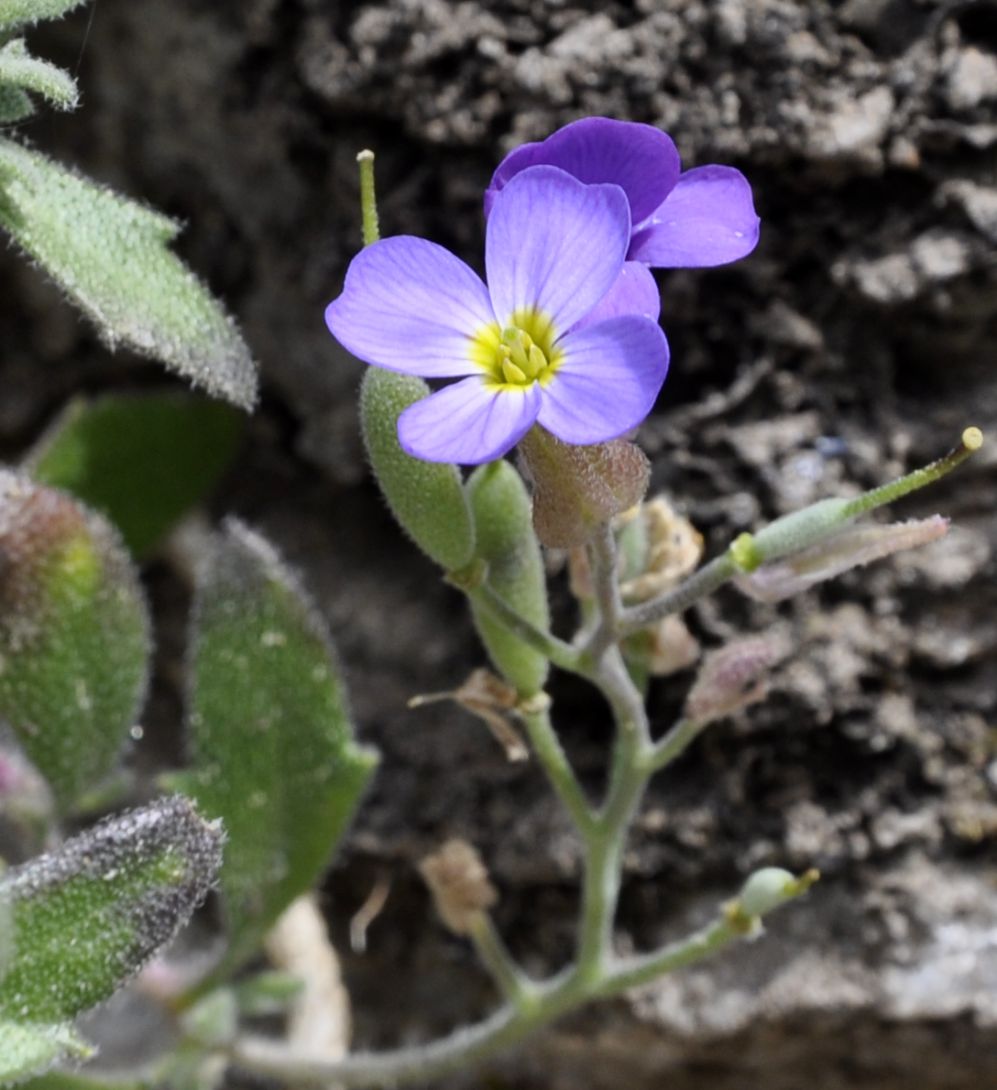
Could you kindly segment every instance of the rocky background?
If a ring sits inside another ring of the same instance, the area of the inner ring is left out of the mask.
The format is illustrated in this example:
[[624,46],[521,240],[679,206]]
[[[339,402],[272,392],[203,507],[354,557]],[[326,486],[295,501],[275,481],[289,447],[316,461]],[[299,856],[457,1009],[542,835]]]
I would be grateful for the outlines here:
[[[818,497],[872,484],[944,452],[968,422],[997,435],[994,338],[997,322],[997,6],[929,0],[617,0],[589,5],[570,0],[341,0],[102,0],[34,40],[80,73],[85,99],[77,116],[33,122],[24,135],[115,186],[189,222],[180,249],[238,315],[263,371],[266,397],[215,511],[236,512],[271,535],[312,585],[341,645],[362,736],[383,749],[384,768],[327,887],[329,913],[355,1003],[357,1042],[377,1046],[444,1029],[487,1008],[490,988],[463,945],[442,934],[411,864],[446,836],[463,835],[479,845],[503,894],[497,917],[515,951],[541,972],[568,956],[578,860],[570,832],[535,769],[508,764],[483,728],[447,707],[406,711],[407,696],[456,684],[482,659],[457,598],[397,534],[364,472],[353,405],[360,370],[327,336],[321,317],[359,240],[354,154],[365,145],[377,150],[383,231],[425,234],[481,264],[481,192],[503,151],[585,113],[653,122],[672,133],[687,164],[734,163],[751,178],[764,228],[757,253],[730,269],[662,274],[663,320],[673,348],[672,376],[641,441],[654,460],[654,480],[718,548],[739,531]],[[590,1010],[454,1086],[533,1090],[867,1088],[979,1088],[997,1082],[997,525],[997,458],[991,445],[943,487],[899,505],[898,515],[951,513],[956,525],[946,541],[859,574],[776,611],[726,593],[694,612],[690,623],[706,645],[758,624],[778,623],[796,646],[767,703],[715,728],[656,786],[631,845],[620,944],[643,948],[702,920],[757,865],[820,866],[826,881],[772,922],[766,938],[615,1005]],[[161,384],[156,367],[108,354],[35,272],[0,252],[0,453],[13,458],[72,391]],[[148,743],[179,754],[177,672],[187,589],[165,560],[148,571],[160,615],[160,669]],[[609,734],[587,691],[562,679],[553,685],[565,740],[585,782],[599,788]],[[347,922],[379,878],[391,878],[391,894],[361,956],[348,953]],[[687,677],[656,683],[652,711],[663,727],[679,708]]]

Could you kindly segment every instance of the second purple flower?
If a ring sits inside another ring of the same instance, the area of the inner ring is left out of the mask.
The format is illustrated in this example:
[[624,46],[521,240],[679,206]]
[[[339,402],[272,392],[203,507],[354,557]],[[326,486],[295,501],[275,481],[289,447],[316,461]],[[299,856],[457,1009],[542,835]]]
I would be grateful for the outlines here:
[[631,237],[630,205],[624,190],[616,184],[585,185],[558,167],[539,166],[520,171],[496,197],[487,226],[485,262],[488,286],[465,263],[437,244],[407,235],[388,238],[363,249],[350,264],[342,294],[326,308],[329,331],[354,355],[373,365],[426,378],[461,378],[407,409],[399,419],[399,439],[406,452],[423,460],[467,464],[491,461],[512,448],[535,423],[571,444],[592,444],[615,438],[637,426],[651,409],[668,370],[668,345],[657,321],[659,298],[654,279],[645,267],[625,260]]

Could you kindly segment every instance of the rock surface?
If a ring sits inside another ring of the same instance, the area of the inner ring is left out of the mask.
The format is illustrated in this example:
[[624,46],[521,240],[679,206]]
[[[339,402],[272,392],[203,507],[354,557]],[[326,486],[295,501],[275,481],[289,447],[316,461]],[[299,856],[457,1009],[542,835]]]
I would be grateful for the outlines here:
[[[408,695],[459,683],[481,659],[458,600],[398,536],[364,474],[353,405],[360,368],[329,340],[320,317],[358,243],[354,153],[365,145],[377,149],[383,230],[427,235],[480,265],[480,195],[501,153],[584,113],[629,117],[669,129],[688,164],[738,164],[753,182],[764,231],[756,254],[730,269],[663,274],[663,317],[674,365],[657,413],[641,432],[655,481],[718,548],[740,530],[820,497],[868,486],[941,453],[969,422],[997,435],[993,336],[997,321],[997,17],[991,4],[905,0],[611,0],[595,9],[576,0],[390,0],[98,4],[82,53],[83,111],[33,124],[25,134],[111,183],[189,221],[181,249],[242,319],[268,392],[244,458],[216,503],[270,533],[314,587],[350,670],[362,733],[386,753],[381,775],[330,883],[334,932],[345,950],[346,924],[380,874],[395,880],[385,913],[371,927],[366,955],[346,957],[359,1041],[382,1045],[445,1028],[488,1006],[489,988],[461,944],[441,936],[411,863],[450,835],[465,836],[481,849],[503,894],[497,920],[533,969],[553,969],[569,954],[577,854],[568,827],[534,769],[509,764],[477,724],[446,708],[405,711]],[[587,1012],[492,1066],[492,1085],[525,1090],[676,1087],[975,1088],[997,1083],[997,755],[995,733],[997,457],[992,444],[946,485],[897,509],[905,517],[944,510],[957,524],[948,541],[851,576],[776,611],[726,593],[693,614],[694,634],[708,646],[735,632],[778,621],[799,649],[778,675],[769,701],[712,730],[654,789],[630,849],[619,941],[641,948],[708,914],[756,865],[820,866],[826,878],[807,899],[773,918],[766,938],[627,1000]],[[36,274],[2,252],[0,446],[12,457],[73,389],[156,382],[150,366],[108,356]],[[568,748],[586,783],[599,787],[608,735],[586,692],[560,679],[553,688]],[[153,571],[165,666],[179,653],[183,617],[177,577],[163,564]],[[50,34],[51,49],[73,65],[88,25],[84,12]],[[654,721],[664,727],[679,710],[687,676],[655,686]],[[166,671],[152,721],[174,722],[178,697]]]

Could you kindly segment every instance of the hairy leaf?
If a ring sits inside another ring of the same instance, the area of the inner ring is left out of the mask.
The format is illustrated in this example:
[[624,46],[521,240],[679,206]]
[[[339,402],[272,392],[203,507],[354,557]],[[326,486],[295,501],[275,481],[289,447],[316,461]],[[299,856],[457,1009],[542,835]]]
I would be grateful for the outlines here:
[[189,725],[193,770],[183,782],[207,815],[223,819],[228,835],[221,885],[230,939],[229,966],[251,956],[263,935],[289,903],[312,886],[327,865],[377,762],[374,753],[355,744],[343,685],[329,635],[304,594],[267,542],[237,522],[230,521],[202,576],[197,596],[190,665]]
[[88,0],[0,0],[0,31],[36,23],[43,20],[59,18],[84,4]]
[[41,1024],[12,1021],[0,1018],[0,1087],[13,1085],[62,1061],[86,1059],[93,1054],[93,1049],[84,1042],[68,1024]]
[[94,322],[109,348],[122,344],[161,361],[199,386],[244,408],[251,408],[256,398],[256,369],[234,322],[168,246],[180,229],[174,221],[103,187],[11,140],[0,139],[0,224],[29,256],[36,260]]
[[0,125],[12,124],[27,119],[35,113],[35,109],[28,94],[20,88],[7,85],[0,85]]
[[170,940],[204,898],[215,879],[220,865],[222,834],[219,827],[203,821],[189,801],[177,796],[104,821],[54,851],[8,871],[0,881],[12,907],[15,954],[0,985],[0,1017],[23,1022],[59,1023],[69,1020],[105,1000],[143,965],[161,945]]
[[73,400],[25,461],[25,468],[41,483],[63,488],[104,514],[118,527],[131,551],[140,558],[148,555],[179,519],[209,493],[232,458],[242,433],[242,417],[226,405],[182,393],[171,392],[145,395],[108,395],[92,401]]
[[29,54],[23,39],[15,39],[0,47],[0,84],[17,87],[39,94],[59,109],[72,110],[77,106],[79,97],[76,82],[67,72],[50,62],[36,58]]
[[26,755],[51,786],[57,809],[66,814],[80,796],[111,771],[144,697],[150,648],[149,621],[136,574],[117,534],[107,522],[58,490],[42,487],[20,474],[0,469],[0,722],[13,731]]
[[23,1021],[62,1022],[102,1002],[138,971],[162,944],[169,941],[204,898],[219,871],[222,835],[219,827],[202,821],[189,800],[174,796],[108,820],[67,841],[61,848],[12,869],[0,881],[10,899],[14,925],[14,958],[0,985],[0,1016]]

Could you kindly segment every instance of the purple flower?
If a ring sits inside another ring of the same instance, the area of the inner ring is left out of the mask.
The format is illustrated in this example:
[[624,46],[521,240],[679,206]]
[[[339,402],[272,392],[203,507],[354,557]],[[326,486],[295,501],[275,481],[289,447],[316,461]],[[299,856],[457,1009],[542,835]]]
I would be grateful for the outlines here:
[[758,242],[759,224],[748,182],[737,169],[711,164],[680,173],[680,157],[670,136],[652,126],[597,117],[569,123],[542,142],[522,144],[507,155],[496,171],[485,195],[485,211],[488,216],[500,192],[521,171],[542,164],[557,166],[586,183],[615,183],[625,191],[631,207],[632,233],[627,258],[654,267],[706,267],[724,264],[748,255]]
[[468,266],[441,246],[412,236],[391,237],[364,248],[351,262],[342,294],[326,308],[329,330],[350,352],[373,365],[426,378],[461,378],[403,411],[397,424],[401,446],[411,455],[427,461],[475,464],[496,459],[513,447],[536,422],[568,444],[592,444],[616,438],[638,425],[650,411],[668,369],[668,345],[658,323],[659,297],[652,275],[641,265],[624,261],[631,236],[630,205],[622,188],[614,184],[585,185],[559,168],[544,166],[520,172],[495,199],[487,225],[485,258],[488,286]]

